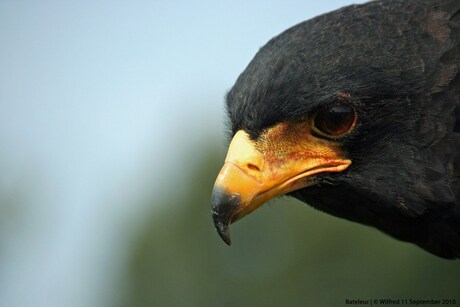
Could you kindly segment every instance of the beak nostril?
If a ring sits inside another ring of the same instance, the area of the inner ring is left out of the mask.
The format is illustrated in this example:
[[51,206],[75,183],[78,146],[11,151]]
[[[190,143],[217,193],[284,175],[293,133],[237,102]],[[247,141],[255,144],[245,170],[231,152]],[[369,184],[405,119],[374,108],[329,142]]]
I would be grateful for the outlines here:
[[256,171],[260,172],[260,171],[259,167],[253,164],[249,163],[248,162],[247,167],[251,170]]

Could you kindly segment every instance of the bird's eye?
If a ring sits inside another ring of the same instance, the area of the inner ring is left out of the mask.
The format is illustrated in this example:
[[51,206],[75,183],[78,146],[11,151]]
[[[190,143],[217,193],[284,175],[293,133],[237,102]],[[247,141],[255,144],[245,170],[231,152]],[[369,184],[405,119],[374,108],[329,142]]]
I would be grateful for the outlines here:
[[356,112],[354,108],[347,104],[336,104],[320,110],[315,116],[313,120],[313,125],[315,129],[323,135],[330,137],[338,137],[346,133],[352,129],[356,125],[357,116]]

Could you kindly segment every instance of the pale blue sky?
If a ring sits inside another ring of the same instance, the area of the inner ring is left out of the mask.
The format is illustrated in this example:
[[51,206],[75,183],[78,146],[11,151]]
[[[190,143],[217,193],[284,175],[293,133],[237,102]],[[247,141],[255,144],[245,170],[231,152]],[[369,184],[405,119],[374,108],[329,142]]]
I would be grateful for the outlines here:
[[[117,227],[126,224],[143,210],[121,200],[133,198],[138,191],[165,189],[170,182],[181,180],[168,175],[188,166],[186,153],[189,147],[223,135],[223,96],[258,49],[269,39],[290,26],[319,14],[344,6],[353,1],[188,1],[0,1],[0,152],[0,192],[15,195],[26,189],[27,196],[19,195],[21,222],[0,225],[0,306],[100,306],[109,303],[110,284],[101,282],[123,256],[123,250],[114,243],[122,233]],[[139,182],[139,178],[152,178],[147,182]]]

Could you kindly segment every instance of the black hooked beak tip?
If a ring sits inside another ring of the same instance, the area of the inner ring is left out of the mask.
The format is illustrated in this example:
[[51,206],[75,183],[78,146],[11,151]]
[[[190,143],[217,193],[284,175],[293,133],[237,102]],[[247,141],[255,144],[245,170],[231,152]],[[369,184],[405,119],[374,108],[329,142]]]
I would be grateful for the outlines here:
[[232,218],[236,212],[239,206],[240,201],[238,195],[233,195],[229,193],[224,189],[218,186],[214,186],[212,194],[212,216],[214,223],[216,229],[219,235],[222,239],[227,245],[231,245],[229,226],[232,220]]

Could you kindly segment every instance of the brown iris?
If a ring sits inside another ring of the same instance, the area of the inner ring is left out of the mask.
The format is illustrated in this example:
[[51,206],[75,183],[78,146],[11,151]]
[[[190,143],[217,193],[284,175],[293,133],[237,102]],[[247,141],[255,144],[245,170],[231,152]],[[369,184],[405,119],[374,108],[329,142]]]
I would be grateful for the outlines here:
[[348,132],[355,126],[357,115],[353,107],[349,105],[344,103],[345,104],[337,104],[324,108],[317,112],[313,120],[313,125],[316,130],[321,134],[328,137],[338,137]]

